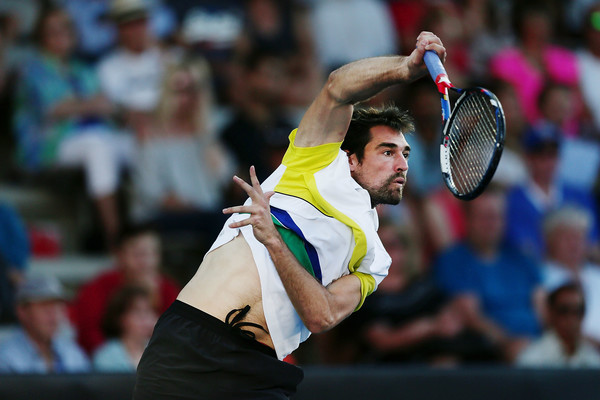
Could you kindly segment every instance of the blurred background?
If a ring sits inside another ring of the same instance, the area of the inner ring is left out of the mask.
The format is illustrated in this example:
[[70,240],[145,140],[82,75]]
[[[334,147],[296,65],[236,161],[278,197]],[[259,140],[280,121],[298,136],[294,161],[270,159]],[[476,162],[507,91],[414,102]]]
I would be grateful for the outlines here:
[[255,165],[259,179],[265,179],[279,164],[288,142],[288,137],[332,70],[359,58],[412,52],[419,31],[430,30],[441,38],[447,50],[446,70],[457,87],[484,86],[498,95],[506,114],[507,136],[503,157],[489,190],[473,202],[461,203],[444,188],[439,170],[440,107],[437,90],[429,78],[388,89],[366,103],[393,103],[412,112],[417,130],[407,138],[412,148],[407,190],[399,207],[379,206],[380,235],[394,261],[389,276],[356,314],[328,333],[314,336],[287,360],[302,365],[410,365],[455,368],[477,365],[573,368],[600,367],[600,248],[599,244],[600,88],[600,2],[589,0],[500,1],[469,0],[0,0],[0,373],[133,372],[156,319],[192,275],[223,224],[222,207],[243,202],[245,195],[231,183],[233,173],[246,178],[249,165]]

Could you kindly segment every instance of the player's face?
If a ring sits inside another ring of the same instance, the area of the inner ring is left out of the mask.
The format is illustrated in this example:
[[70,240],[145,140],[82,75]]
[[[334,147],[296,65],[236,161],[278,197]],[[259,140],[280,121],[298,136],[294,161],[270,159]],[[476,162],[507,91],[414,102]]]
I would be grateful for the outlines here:
[[406,176],[408,168],[408,159],[410,148],[403,134],[387,126],[376,126],[371,129],[371,141],[365,146],[363,159],[359,162],[355,154],[349,155],[349,161],[352,177],[365,189],[369,192],[373,206],[380,204],[398,204],[402,197],[402,193],[406,182]]

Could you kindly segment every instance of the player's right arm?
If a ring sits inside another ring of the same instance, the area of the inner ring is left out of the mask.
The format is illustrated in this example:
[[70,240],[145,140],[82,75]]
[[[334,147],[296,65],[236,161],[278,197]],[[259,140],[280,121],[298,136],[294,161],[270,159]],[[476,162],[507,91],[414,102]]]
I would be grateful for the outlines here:
[[269,200],[273,192],[263,193],[253,167],[251,167],[250,174],[252,186],[236,176],[233,180],[245,190],[252,200],[252,204],[227,208],[222,211],[226,214],[239,213],[248,213],[251,217],[230,224],[229,228],[240,228],[244,226],[252,225],[253,233],[256,239],[264,245],[268,251],[290,300],[304,324],[313,333],[323,332],[335,326],[354,311],[361,301],[361,283],[358,277],[352,274],[341,277],[325,287],[302,267],[287,246],[276,229],[271,218]]
[[332,72],[326,83],[301,120],[295,140],[295,146],[300,147],[311,147],[326,143],[342,142],[352,117],[353,105],[361,101],[366,100],[388,87],[398,83],[414,80],[426,73],[423,57],[426,50],[435,50],[443,61],[445,57],[445,50],[439,38],[430,32],[422,32],[417,39],[416,49],[408,56],[396,56],[368,58],[350,63]]

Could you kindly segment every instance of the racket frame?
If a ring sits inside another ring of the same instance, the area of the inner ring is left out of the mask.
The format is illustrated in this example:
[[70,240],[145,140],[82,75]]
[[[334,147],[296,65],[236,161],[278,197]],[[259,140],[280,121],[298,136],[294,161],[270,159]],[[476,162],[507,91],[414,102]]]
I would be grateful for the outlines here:
[[[430,74],[437,87],[440,97],[441,103],[443,127],[440,146],[440,165],[444,181],[447,187],[456,198],[463,200],[471,200],[480,195],[491,180],[497,168],[503,150],[505,138],[505,119],[501,104],[495,95],[488,90],[480,87],[476,87],[468,89],[463,89],[455,87],[449,79],[445,69],[439,57],[435,51],[430,50],[425,52],[424,56],[424,60]],[[490,98],[491,104],[495,107],[496,131],[496,141],[492,156],[488,164],[486,171],[480,180],[476,188],[467,193],[463,193],[459,192],[454,184],[450,170],[449,138],[448,131],[451,126],[459,108],[462,103],[467,96],[474,91],[481,91]],[[454,109],[451,109],[449,97],[449,90],[453,90],[461,95],[455,104]]]

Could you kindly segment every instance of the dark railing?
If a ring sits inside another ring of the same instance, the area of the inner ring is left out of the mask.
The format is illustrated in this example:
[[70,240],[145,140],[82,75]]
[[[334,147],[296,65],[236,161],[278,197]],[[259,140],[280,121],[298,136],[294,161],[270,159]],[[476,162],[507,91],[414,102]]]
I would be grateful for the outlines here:
[[[600,370],[515,369],[491,367],[451,369],[440,369],[405,367],[360,366],[356,367],[304,367],[305,378],[293,400],[358,400],[385,399],[414,400],[556,400],[600,400]],[[135,377],[128,374],[87,374],[83,375],[22,375],[16,376],[0,375],[0,400],[130,400]]]

